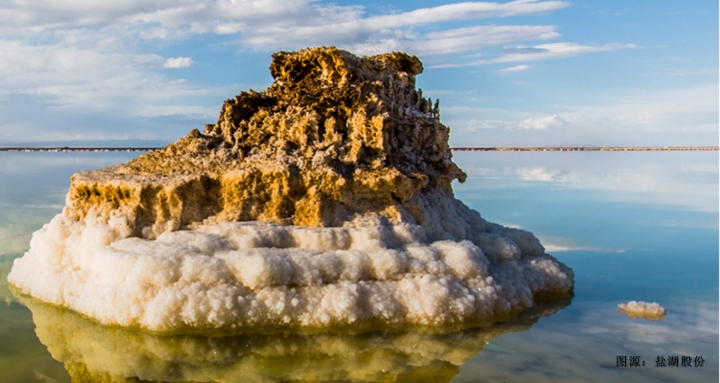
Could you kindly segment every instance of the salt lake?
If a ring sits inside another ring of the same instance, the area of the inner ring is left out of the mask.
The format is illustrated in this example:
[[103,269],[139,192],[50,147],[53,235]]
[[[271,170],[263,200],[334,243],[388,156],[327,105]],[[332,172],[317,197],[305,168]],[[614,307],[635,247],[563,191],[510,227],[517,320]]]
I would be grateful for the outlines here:
[[[32,233],[62,210],[71,173],[125,162],[140,153],[0,153],[0,298],[6,303],[0,306],[0,376],[3,382],[60,382],[97,380],[120,381],[154,380],[159,381],[421,381],[486,382],[563,381],[712,382],[718,378],[718,152],[455,152],[454,159],[468,175],[466,183],[454,185],[456,197],[490,221],[531,231],[540,239],[547,251],[575,270],[574,298],[546,303],[520,317],[489,327],[437,334],[414,331],[361,334],[258,334],[224,338],[193,336],[159,336],[138,331],[100,326],[74,313],[13,295],[5,282],[13,260],[26,252]],[[616,310],[618,304],[634,300],[658,302],[669,312],[662,321],[632,319]]]

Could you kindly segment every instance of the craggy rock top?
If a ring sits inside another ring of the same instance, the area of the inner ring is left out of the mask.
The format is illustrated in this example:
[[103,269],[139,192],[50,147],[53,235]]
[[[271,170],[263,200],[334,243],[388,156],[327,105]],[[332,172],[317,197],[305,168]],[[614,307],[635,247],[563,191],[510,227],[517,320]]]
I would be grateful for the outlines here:
[[129,235],[153,238],[168,230],[175,230],[202,221],[258,221],[307,226],[339,226],[358,217],[421,224],[427,220],[426,211],[436,200],[452,198],[451,182],[455,179],[464,181],[465,175],[452,161],[448,144],[449,130],[439,120],[438,105],[415,90],[415,78],[424,68],[417,57],[398,52],[368,57],[359,57],[333,47],[321,47],[292,52],[275,52],[270,69],[275,82],[264,92],[244,91],[224,103],[217,123],[206,125],[204,132],[193,130],[187,136],[164,148],[144,155],[126,164],[74,174],[64,214],[73,219],[99,222],[124,218]]

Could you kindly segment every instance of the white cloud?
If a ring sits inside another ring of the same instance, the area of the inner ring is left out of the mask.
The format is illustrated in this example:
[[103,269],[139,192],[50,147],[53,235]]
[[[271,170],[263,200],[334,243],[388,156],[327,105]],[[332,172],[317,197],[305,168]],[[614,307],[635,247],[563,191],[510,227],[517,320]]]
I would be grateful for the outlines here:
[[178,115],[191,115],[191,114],[203,116],[208,116],[216,114],[219,108],[216,106],[209,107],[193,105],[167,105],[155,104],[157,105],[139,106],[134,114],[135,116],[150,117]]
[[633,44],[622,44],[616,43],[593,46],[574,43],[561,42],[557,43],[542,44],[531,46],[522,46],[506,47],[501,50],[496,58],[478,60],[466,63],[450,64],[443,64],[432,66],[435,68],[446,68],[483,65],[500,63],[521,62],[564,58],[592,53],[602,52],[623,49],[632,49],[638,47]]
[[[457,127],[462,127],[463,131],[473,132],[480,130],[496,130],[513,131],[517,130],[530,131],[544,131],[568,127],[574,122],[578,121],[582,117],[574,113],[562,113],[550,115],[539,115],[532,113],[521,112],[505,110],[465,107],[448,107],[440,111],[447,117],[448,124]],[[516,119],[520,116],[529,114],[533,115],[520,119]],[[494,116],[486,118],[477,118],[483,115]],[[504,119],[492,118],[499,115],[505,117]]]
[[[486,133],[492,131],[497,131],[516,130],[519,119],[539,117],[536,113],[532,113],[512,110],[508,109],[488,108],[473,106],[447,106],[441,108],[442,119],[445,124],[450,127],[452,132],[451,139],[464,136],[480,131]],[[467,146],[480,145],[476,143],[470,144],[475,140],[469,139],[465,139],[460,141],[465,143],[457,146]],[[496,144],[485,141],[481,146],[491,146]],[[477,103],[481,104],[486,102],[486,100],[478,100]]]
[[503,49],[500,57],[487,62],[490,63],[499,63],[551,59],[562,58],[591,53],[615,50],[637,48],[632,44],[620,44],[614,43],[595,46],[591,46],[573,43],[552,43],[548,44],[543,44],[532,46],[521,46]]
[[495,46],[518,41],[554,39],[560,36],[555,30],[556,26],[532,26],[528,25],[516,26],[485,25],[481,26],[451,29],[440,32],[431,32],[424,35],[409,36],[405,34],[398,36],[387,37],[379,41],[369,41],[358,44],[350,45],[350,50],[364,54],[375,54],[395,50],[399,50],[421,55],[446,54],[478,50],[486,47]]
[[600,253],[623,253],[627,250],[620,248],[612,248],[600,246],[590,246],[579,244],[575,239],[553,236],[537,236],[547,252],[552,253],[575,251],[580,251]]
[[211,23],[223,20],[252,20],[261,17],[271,17],[295,12],[304,8],[312,8],[313,0],[262,0],[149,0],[104,1],[96,0],[83,1],[67,0],[63,1],[43,0],[4,2],[0,5],[0,22],[6,27],[24,27],[39,31],[52,29],[129,24],[136,22],[159,23],[167,27],[178,27],[196,22],[204,22]]
[[[363,55],[398,50],[425,56],[434,55],[438,63],[449,55],[482,58],[478,63],[500,63],[556,58],[629,47],[619,44],[592,46],[570,43],[530,45],[536,42],[560,38],[558,27],[553,25],[512,25],[512,23],[478,25],[474,21],[491,18],[546,14],[568,7],[570,3],[562,1],[519,0],[506,2],[461,2],[437,6],[391,12],[374,9],[371,15],[363,5],[338,5],[317,0],[132,0],[122,1],[37,0],[0,2],[0,96],[5,100],[23,100],[49,113],[78,111],[101,114],[110,109],[125,116],[163,116],[185,111],[195,114],[206,113],[208,107],[200,97],[219,90],[199,87],[172,76],[180,76],[186,71],[161,71],[160,68],[186,68],[194,64],[190,57],[165,57],[158,49],[205,34],[215,39],[212,43],[225,49],[265,52],[280,49],[292,49],[314,45],[336,45]],[[464,130],[524,130],[531,133],[565,128],[565,114],[514,113],[487,119],[482,115],[452,119],[453,111],[444,107],[454,127]],[[6,138],[14,123],[0,114],[0,139]],[[530,65],[518,65],[503,70],[507,72],[527,70]],[[507,46],[496,54],[483,49]],[[211,122],[215,113],[208,113]]]
[[61,92],[64,98],[77,96],[79,90],[91,91],[102,88],[125,87],[142,81],[141,77],[146,77],[144,70],[161,62],[162,58],[156,55],[107,52],[106,51],[89,49],[69,43],[46,45],[31,45],[18,41],[0,39],[0,50],[3,54],[0,58],[0,82],[3,92],[18,91],[30,93],[55,94]]
[[[97,35],[99,43],[94,49],[86,36],[67,35],[54,44],[33,45],[23,41],[0,39],[0,113],[0,142],[71,140],[79,135],[84,139],[121,139],[132,138],[155,139],[170,139],[185,134],[189,124],[203,126],[194,121],[212,122],[216,116],[217,104],[210,111],[206,106],[208,96],[217,92],[225,95],[236,90],[218,92],[217,88],[197,88],[184,81],[167,78],[156,70],[166,61],[159,55],[135,53],[128,50],[122,43],[116,43],[99,31]],[[179,118],[174,126],[181,129],[175,131],[172,124],[137,120],[151,116],[167,116],[167,110],[176,110],[189,119],[183,126]],[[198,112],[203,112],[204,118],[199,118]],[[223,96],[215,96],[219,101]]]
[[700,85],[677,89],[663,89],[648,91],[625,92],[611,95],[605,102],[601,102],[595,105],[563,105],[559,107],[583,116],[587,120],[596,121],[603,120],[615,124],[643,127],[647,132],[656,132],[666,130],[683,131],[687,133],[714,130],[717,135],[718,109],[718,83]]
[[477,19],[493,17],[506,17],[523,15],[548,13],[569,6],[569,2],[559,1],[544,1],[538,2],[534,0],[519,0],[507,3],[468,2],[444,5],[430,8],[425,8],[397,14],[372,17],[367,19],[368,24],[380,27],[385,26],[392,26],[396,27],[414,25],[428,24],[451,20],[460,20]]
[[490,119],[486,120],[480,119],[469,119],[465,121],[461,122],[451,122],[454,120],[452,118],[447,120],[448,125],[455,126],[462,125],[464,131],[474,132],[480,130],[510,130],[509,128],[512,124],[512,122],[503,120],[496,120]]
[[527,65],[519,65],[517,66],[505,68],[500,71],[505,72],[509,72],[524,71],[529,69],[531,67]]
[[[556,26],[508,25],[487,25],[429,31],[422,28],[446,22],[549,13],[567,7],[569,3],[561,1],[520,0],[507,2],[464,2],[391,13],[367,15],[362,5],[343,6],[312,0],[140,0],[115,1],[37,0],[0,2],[0,95],[18,99],[18,93],[58,107],[80,106],[84,108],[109,107],[122,99],[130,114],[138,112],[132,106],[135,100],[146,102],[143,111],[156,106],[162,109],[171,108],[167,99],[155,105],[163,97],[176,99],[192,93],[186,84],[164,77],[156,68],[185,68],[194,64],[190,57],[164,58],[157,53],[139,50],[138,39],[162,40],[186,39],[198,34],[215,34],[227,40],[218,43],[232,43],[255,50],[266,51],[315,45],[337,45],[364,53],[375,53],[379,50],[406,50],[419,54],[459,53],[495,45],[557,38]],[[153,41],[142,44],[152,48]],[[157,92],[166,88],[169,93]]]
[[336,45],[370,54],[371,47],[408,50],[418,54],[448,53],[519,41],[558,38],[553,26],[487,26],[460,28],[445,32],[415,33],[411,29],[446,22],[550,13],[569,6],[568,2],[558,1],[517,0],[505,3],[491,2],[465,2],[417,9],[404,12],[366,16],[364,7],[359,5],[341,6],[310,0],[283,1],[279,0],[184,0],[172,1],[168,0],[111,2],[86,1],[78,2],[40,0],[33,2],[15,2],[0,4],[0,31],[30,30],[34,32],[73,28],[124,26],[125,32],[149,39],[167,39],[183,35],[213,32],[222,35],[236,35],[241,45],[251,49],[268,50],[295,48],[316,45]]
[[234,34],[242,31],[242,30],[247,28],[247,25],[243,23],[228,22],[224,23],[219,23],[215,28],[216,33],[221,35],[230,34]]
[[[444,122],[452,128],[451,143],[456,146],[570,146],[594,145],[603,146],[716,146],[719,138],[718,125],[718,83],[711,83],[702,85],[674,88],[621,91],[593,98],[593,104],[575,104],[553,105],[551,114],[507,109],[494,109],[479,107],[446,107],[441,110]],[[479,105],[486,103],[480,100]],[[516,134],[508,133],[516,130]]]
[[394,50],[402,50],[417,54],[451,53],[478,49],[489,46],[520,41],[559,38],[554,26],[479,26],[453,29],[442,32],[418,33],[412,28],[444,22],[544,13],[560,9],[568,5],[564,2],[517,1],[509,3],[468,2],[421,9],[395,14],[364,17],[361,7],[335,7],[331,9],[315,8],[317,14],[303,22],[297,20],[293,23],[284,22],[267,25],[255,25],[251,28],[242,29],[241,43],[250,48],[273,49],[314,45],[336,45],[363,54],[372,54]]
[[551,128],[562,127],[567,125],[568,121],[559,115],[555,114],[553,115],[546,116],[535,118],[528,118],[521,121],[517,124],[517,129],[526,130],[545,130]]
[[[159,23],[166,27],[177,27],[197,22],[212,24],[225,22],[232,23],[248,22],[255,24],[242,31],[249,32],[262,25],[264,21],[275,20],[275,25],[288,29],[302,25],[308,27],[308,31],[346,30],[379,29],[424,25],[453,20],[465,20],[549,13],[569,6],[569,2],[561,1],[518,0],[505,3],[489,2],[464,2],[420,9],[392,14],[363,17],[364,7],[359,5],[341,6],[309,0],[129,0],[121,2],[92,0],[88,1],[70,1],[34,0],[36,1],[6,2],[0,5],[0,22],[7,27],[28,27],[36,30],[138,22]],[[289,19],[293,21],[291,25],[286,24]]]
[[163,65],[164,68],[185,68],[189,67],[193,64],[193,60],[191,58],[187,57],[178,57],[176,58],[170,58],[166,59]]

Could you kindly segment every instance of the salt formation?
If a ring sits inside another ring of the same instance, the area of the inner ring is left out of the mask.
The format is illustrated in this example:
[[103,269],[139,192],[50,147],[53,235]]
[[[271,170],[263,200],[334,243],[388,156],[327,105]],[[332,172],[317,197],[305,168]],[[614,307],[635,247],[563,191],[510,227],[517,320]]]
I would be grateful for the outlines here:
[[618,305],[618,311],[625,313],[631,318],[634,319],[638,318],[647,319],[655,321],[664,319],[667,311],[657,303],[650,303],[642,301],[631,301],[627,303],[622,303]]
[[375,327],[414,325],[439,325],[497,320],[528,308],[540,297],[569,293],[573,286],[573,272],[546,253],[532,233],[489,223],[453,197],[451,182],[466,176],[451,160],[447,127],[439,122],[439,107],[415,89],[415,76],[423,70],[417,57],[395,53],[360,58],[332,47],[275,53],[270,69],[275,81],[265,92],[244,92],[225,102],[217,123],[126,164],[74,174],[63,213],[33,235],[29,251],[15,262],[8,281],[24,294],[77,311],[108,325],[137,326],[155,331],[240,330],[256,327],[311,328],[332,326]]
[[426,333],[414,331],[380,332],[357,334],[322,333],[318,334],[249,334],[219,338],[194,335],[160,335],[118,327],[99,325],[71,311],[57,308],[22,296],[21,300],[32,312],[38,339],[46,346],[52,357],[64,364],[74,382],[254,382],[258,383],[277,382],[448,382],[459,373],[459,367],[479,352],[494,338],[510,332],[526,331],[542,317],[552,314],[569,303],[569,299],[540,304],[508,322],[490,326],[449,333]]

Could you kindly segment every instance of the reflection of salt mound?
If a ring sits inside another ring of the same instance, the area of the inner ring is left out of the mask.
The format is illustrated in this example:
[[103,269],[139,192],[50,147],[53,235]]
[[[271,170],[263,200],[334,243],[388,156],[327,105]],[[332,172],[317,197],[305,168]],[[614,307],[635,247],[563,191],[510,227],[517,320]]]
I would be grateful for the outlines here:
[[547,254],[533,234],[489,223],[452,196],[451,181],[466,177],[451,160],[447,128],[439,122],[438,108],[414,89],[414,76],[423,70],[418,58],[399,53],[360,58],[331,47],[276,54],[271,69],[276,82],[264,92],[244,92],[225,103],[218,124],[207,126],[204,135],[196,131],[169,146],[122,165],[74,175],[65,211],[33,236],[30,252],[15,262],[8,280],[25,294],[78,311],[109,325],[138,326],[158,331],[273,327],[432,325],[491,320],[531,307],[538,296],[568,293],[573,288],[572,271]]
[[568,301],[556,301],[542,308],[535,308],[510,322],[479,329],[450,333],[399,332],[395,333],[378,332],[359,334],[296,334],[248,335],[218,338],[209,338],[201,336],[161,336],[121,328],[98,325],[73,313],[26,298],[21,300],[32,310],[37,336],[54,358],[64,363],[75,382],[187,381],[204,382],[348,381],[361,382],[447,382],[458,373],[460,366],[483,349],[494,338],[509,332],[528,330],[541,316],[552,314]]
[[657,303],[650,303],[642,301],[631,301],[627,303],[622,303],[618,305],[619,312],[626,313],[630,318],[634,319],[638,318],[647,319],[655,321],[664,319],[667,311]]

